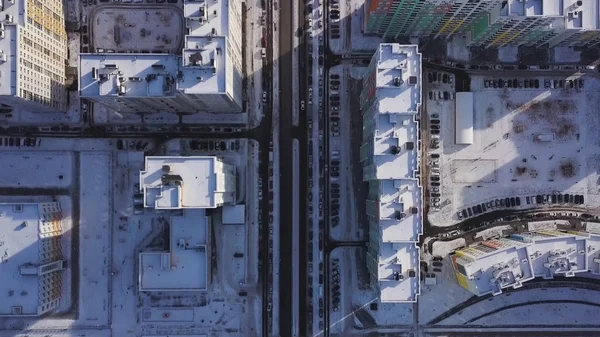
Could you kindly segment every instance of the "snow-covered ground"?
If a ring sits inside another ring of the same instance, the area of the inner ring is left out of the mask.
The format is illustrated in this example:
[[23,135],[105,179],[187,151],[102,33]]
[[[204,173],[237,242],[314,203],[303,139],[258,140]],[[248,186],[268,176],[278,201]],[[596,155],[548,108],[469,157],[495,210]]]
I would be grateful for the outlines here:
[[[350,75],[352,68],[350,65],[339,65],[331,68],[329,74],[335,74],[340,75],[340,80],[339,90],[340,96],[339,119],[339,126],[340,130],[339,135],[335,136],[331,133],[328,135],[329,139],[330,156],[335,150],[339,153],[339,157],[334,159],[340,161],[340,174],[339,178],[330,178],[331,182],[339,183],[339,202],[340,206],[339,213],[339,224],[335,226],[330,225],[330,237],[335,240],[346,241],[356,241],[364,239],[364,234],[358,222],[358,209],[355,204],[366,202],[355,194],[356,188],[354,185],[351,162],[352,148],[351,142],[352,134],[351,124],[357,122],[352,117],[350,110],[350,99],[354,93],[349,93],[350,88],[349,81]],[[331,84],[331,79],[327,81]],[[330,130],[332,123],[330,120]],[[331,116],[331,110],[328,115]]]
[[[473,76],[471,81],[474,94],[474,128],[472,145],[455,145],[455,100],[426,100],[428,114],[439,114],[441,121],[441,149],[428,151],[441,153],[441,212],[430,212],[429,217],[435,226],[448,226],[457,222],[456,212],[467,206],[471,206],[500,197],[522,196],[556,192],[561,193],[582,194],[586,196],[585,208],[589,213],[595,210],[600,201],[598,182],[600,178],[597,168],[600,163],[600,142],[596,136],[600,123],[599,105],[600,101],[595,93],[600,86],[598,80],[591,76],[582,76],[584,89],[544,89],[545,80],[565,80],[564,77],[531,75],[520,79],[539,79],[539,88],[505,89],[484,88],[484,81],[488,79],[481,76]],[[549,142],[536,141],[536,136],[541,134],[553,134],[556,140]],[[522,202],[521,208],[533,207]],[[567,78],[578,79],[579,73]]]
[[[438,323],[442,325],[466,325],[470,324],[479,325],[525,325],[529,324],[550,325],[562,324],[585,325],[596,325],[598,316],[600,312],[600,299],[597,295],[597,291],[571,288],[547,288],[545,289],[534,289],[502,294],[464,308],[461,312],[451,316]],[[547,303],[552,301],[556,303]]]

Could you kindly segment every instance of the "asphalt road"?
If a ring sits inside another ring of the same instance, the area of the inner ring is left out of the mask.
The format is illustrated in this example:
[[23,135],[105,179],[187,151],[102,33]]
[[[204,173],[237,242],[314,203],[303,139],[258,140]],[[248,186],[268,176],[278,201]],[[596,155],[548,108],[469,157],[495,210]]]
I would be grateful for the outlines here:
[[279,136],[280,180],[280,259],[279,281],[280,285],[280,306],[279,327],[281,336],[292,336],[292,314],[293,310],[292,295],[286,292],[292,289],[292,270],[294,266],[292,262],[292,240],[294,240],[292,233],[293,214],[292,210],[294,206],[292,197],[293,185],[293,132],[292,115],[293,91],[290,79],[292,72],[293,33],[292,28],[292,1],[280,1],[280,21],[278,25],[279,39],[279,79],[280,91],[279,96],[280,108],[279,112],[280,130]]

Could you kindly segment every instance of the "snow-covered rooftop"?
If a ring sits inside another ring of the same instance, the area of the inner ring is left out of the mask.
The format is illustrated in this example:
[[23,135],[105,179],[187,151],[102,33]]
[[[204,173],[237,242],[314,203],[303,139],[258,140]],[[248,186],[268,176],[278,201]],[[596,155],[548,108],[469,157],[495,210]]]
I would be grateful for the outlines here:
[[[231,52],[226,41],[229,36],[229,24],[228,1],[204,1],[185,1],[184,6],[184,16],[189,33],[184,36],[184,48],[179,55],[167,54],[116,53],[100,54],[80,54],[80,80],[81,97],[114,96],[120,95],[127,97],[173,97],[179,91],[188,94],[210,94],[226,92],[226,53]],[[94,73],[103,74],[102,81]]]
[[374,160],[377,172],[377,179],[393,179],[414,178],[414,173],[418,167],[417,149],[418,135],[418,125],[413,115],[403,115],[394,113],[384,114],[377,114],[376,121],[377,123],[374,141]]
[[459,284],[477,295],[494,294],[500,294],[504,288],[510,287],[517,288],[524,282],[539,276],[550,280],[554,275],[573,276],[577,273],[589,271],[598,272],[600,237],[581,232],[577,233],[570,233],[557,231],[541,230],[540,231],[517,234],[513,234],[506,238],[491,239],[478,243],[457,251],[453,257],[456,274]]
[[422,218],[420,209],[422,204],[422,197],[421,190],[417,180],[382,180],[380,183],[379,221],[381,229],[381,238],[382,242],[418,241],[418,237],[422,232]]
[[224,164],[215,157],[207,156],[173,157],[169,156],[161,157],[145,157],[145,170],[140,173],[140,188],[144,196],[144,206],[160,209],[199,208],[214,208],[226,202],[232,201],[235,189],[234,182],[227,178],[234,175],[231,165]]
[[415,173],[419,169],[418,138],[419,127],[416,117],[421,101],[421,56],[416,45],[380,44],[369,69],[373,69],[366,77],[367,84],[361,96],[365,116],[371,116],[371,120],[366,123],[367,140],[364,145],[372,158],[362,159],[366,162],[365,177],[372,184],[378,184],[378,218],[373,220],[379,227],[380,238],[377,275],[379,280],[381,302],[414,302],[419,292],[419,251],[415,245],[422,231],[422,191]]
[[394,43],[380,44],[377,52],[376,79],[376,94],[378,102],[378,108],[380,113],[393,112],[397,113],[399,109],[407,113],[416,113],[421,100],[421,54],[418,53],[418,46],[414,45],[402,45]]
[[409,242],[405,243],[380,243],[380,256],[378,272],[379,277],[380,295],[382,302],[412,302],[416,301],[419,290],[419,279],[420,275],[419,264],[420,260],[419,250],[415,242]]
[[39,235],[38,223],[40,215],[36,204],[30,204],[22,205],[22,212],[15,212],[15,205],[5,204],[0,204],[0,211],[2,215],[0,219],[0,248],[2,263],[0,263],[0,272],[1,278],[0,287],[4,295],[0,304],[0,315],[12,314],[12,307],[21,306],[23,313],[36,314],[38,305],[38,277],[20,276],[19,267],[28,263],[38,263],[40,256],[38,241]]
[[39,315],[56,307],[61,292],[49,294],[45,293],[56,286],[47,280],[44,287],[40,286],[40,276],[63,269],[63,265],[60,256],[60,237],[62,230],[60,223],[60,209],[57,202],[38,204],[0,204],[0,290],[4,294],[0,303],[0,316],[7,315]]
[[207,257],[208,223],[204,208],[203,209],[185,210],[183,216],[171,216],[170,221],[170,250],[165,252],[142,252],[139,257],[139,266],[140,291],[169,291],[182,290],[201,291],[207,289],[207,281],[208,261]]

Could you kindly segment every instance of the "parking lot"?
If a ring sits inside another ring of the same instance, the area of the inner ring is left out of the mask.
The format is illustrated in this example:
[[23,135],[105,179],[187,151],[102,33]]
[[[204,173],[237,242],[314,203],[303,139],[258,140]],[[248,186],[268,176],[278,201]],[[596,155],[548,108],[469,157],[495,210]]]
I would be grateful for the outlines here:
[[600,157],[597,153],[600,141],[596,135],[600,122],[598,114],[598,99],[594,93],[598,87],[598,80],[590,76],[532,76],[511,78],[505,77],[475,76],[470,80],[473,93],[473,122],[472,145],[456,144],[456,123],[455,94],[448,88],[428,92],[427,111],[430,121],[439,119],[436,129],[428,130],[430,139],[428,146],[430,166],[429,172],[431,204],[430,220],[436,225],[445,226],[452,225],[466,216],[477,215],[498,208],[525,209],[544,206],[574,207],[593,211],[598,203]]

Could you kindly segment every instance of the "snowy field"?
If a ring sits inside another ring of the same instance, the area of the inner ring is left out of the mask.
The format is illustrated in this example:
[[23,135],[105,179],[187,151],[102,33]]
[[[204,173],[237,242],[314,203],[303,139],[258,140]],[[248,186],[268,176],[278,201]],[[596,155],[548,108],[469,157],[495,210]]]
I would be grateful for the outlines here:
[[[585,84],[584,89],[544,89],[544,80],[565,79],[557,77],[531,77],[539,80],[540,88],[504,89],[484,88],[484,77],[474,76],[471,81],[474,94],[474,128],[472,145],[455,145],[455,101],[427,100],[427,110],[430,115],[436,113],[441,117],[441,147],[437,152],[441,152],[442,209],[438,212],[430,212],[429,218],[435,226],[447,226],[457,222],[456,212],[464,208],[500,197],[522,196],[523,201],[525,196],[540,193],[560,193],[581,194],[586,196],[585,209],[591,212],[600,204],[600,177],[598,170],[600,166],[600,140],[597,136],[600,127],[599,100],[597,93],[600,81],[590,76],[582,76]],[[554,141],[540,141],[538,135],[553,135]],[[523,203],[520,208],[532,207]]]
[[68,153],[27,151],[0,152],[0,162],[2,162],[2,174],[0,180],[0,186],[4,187],[21,188],[65,188],[70,186],[72,182],[73,158],[72,154]]

